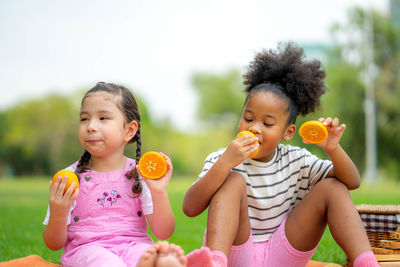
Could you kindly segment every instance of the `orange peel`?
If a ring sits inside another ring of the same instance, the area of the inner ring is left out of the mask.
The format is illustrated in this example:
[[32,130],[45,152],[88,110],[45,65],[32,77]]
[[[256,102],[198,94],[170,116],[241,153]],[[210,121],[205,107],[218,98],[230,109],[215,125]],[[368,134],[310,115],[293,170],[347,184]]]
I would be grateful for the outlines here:
[[[255,134],[250,131],[246,131],[248,130],[239,132],[237,136],[236,135],[236,139],[243,136],[248,135],[253,135],[251,136],[256,137]],[[258,146],[256,151],[247,157],[252,158],[253,158],[258,154],[259,150],[259,146]],[[251,143],[253,144],[257,144],[257,142],[253,142],[255,143]]]
[[65,193],[72,183],[75,182],[76,184],[74,189],[73,192],[73,194],[78,187],[79,189],[79,182],[78,178],[74,172],[70,170],[65,169],[59,171],[55,174],[54,175],[52,181],[52,185],[54,184],[57,178],[61,176],[62,178],[67,177],[69,177],[68,178],[63,194],[65,194]]

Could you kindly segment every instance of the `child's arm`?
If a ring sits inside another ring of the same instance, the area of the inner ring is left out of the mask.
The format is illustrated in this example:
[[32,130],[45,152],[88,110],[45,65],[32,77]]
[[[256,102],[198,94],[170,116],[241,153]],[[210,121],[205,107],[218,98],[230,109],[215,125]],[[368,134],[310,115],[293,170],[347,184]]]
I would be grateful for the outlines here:
[[339,144],[342,135],[346,128],[346,125],[344,124],[339,125],[339,118],[333,118],[335,119],[329,118],[325,119],[321,118],[320,121],[324,123],[327,127],[328,131],[328,138],[322,143],[317,145],[323,148],[330,158],[334,166],[327,176],[331,177],[335,177],[346,185],[350,190],[358,188],[360,184],[360,175],[357,168],[353,162],[347,154],[342,148]]
[[71,207],[78,195],[80,189],[76,189],[74,193],[72,194],[75,187],[75,183],[74,181],[63,196],[63,194],[66,183],[68,179],[65,176],[62,180],[58,177],[53,186],[50,180],[50,192],[49,196],[50,216],[48,223],[45,228],[43,232],[43,238],[45,243],[48,248],[54,250],[58,250],[62,248],[65,244],[67,240],[67,220]]
[[192,217],[199,215],[207,208],[212,197],[224,182],[231,170],[245,160],[246,158],[257,150],[258,144],[254,145],[253,143],[258,141],[258,139],[249,135],[245,135],[232,141],[221,156],[204,176],[193,184],[186,193],[183,204],[183,211],[187,216]]
[[166,189],[170,180],[172,172],[172,164],[170,159],[165,155],[161,153],[165,158],[167,163],[168,168],[166,173],[161,179],[155,180],[148,179],[144,178],[145,181],[151,193],[153,204],[153,213],[146,216],[150,228],[153,234],[158,238],[164,240],[168,238],[173,234],[175,226],[175,218],[171,207]]

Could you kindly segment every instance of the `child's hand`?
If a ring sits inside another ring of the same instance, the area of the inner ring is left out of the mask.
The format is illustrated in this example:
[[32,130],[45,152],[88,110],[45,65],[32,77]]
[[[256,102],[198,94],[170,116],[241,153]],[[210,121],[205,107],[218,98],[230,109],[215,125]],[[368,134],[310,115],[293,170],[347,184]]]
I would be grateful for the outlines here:
[[73,182],[64,195],[64,191],[68,178],[69,177],[58,177],[52,186],[52,181],[50,181],[50,191],[49,198],[50,212],[51,216],[55,216],[55,218],[62,216],[67,216],[70,210],[72,205],[76,199],[80,190],[77,188],[73,194],[73,191],[76,186],[75,182]]
[[342,135],[346,128],[346,125],[344,124],[339,125],[339,119],[336,117],[333,119],[330,117],[326,118],[320,118],[319,121],[323,123],[327,128],[328,132],[328,137],[324,142],[317,144],[319,146],[325,150],[327,152],[333,151],[334,150],[339,146],[339,142],[342,136]]
[[138,165],[136,165],[136,169],[140,175],[146,183],[149,188],[150,192],[165,192],[170,180],[172,173],[173,167],[170,158],[161,152],[159,153],[165,158],[167,166],[167,170],[164,176],[159,179],[148,179],[143,176],[140,172]]
[[235,139],[230,143],[221,157],[224,161],[230,164],[230,169],[240,164],[252,154],[257,151],[259,145],[258,138],[250,135],[245,135]]

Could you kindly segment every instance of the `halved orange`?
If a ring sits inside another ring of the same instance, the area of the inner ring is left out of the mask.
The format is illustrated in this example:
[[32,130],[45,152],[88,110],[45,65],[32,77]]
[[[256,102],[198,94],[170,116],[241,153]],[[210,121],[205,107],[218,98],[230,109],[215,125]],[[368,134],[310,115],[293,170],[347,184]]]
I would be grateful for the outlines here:
[[145,177],[149,179],[158,179],[165,175],[165,174],[167,170],[167,164],[165,158],[160,154],[156,152],[151,151],[144,154],[143,154],[139,161],[138,166],[140,173]]
[[58,177],[61,176],[62,178],[67,177],[69,177],[68,178],[64,191],[64,195],[65,193],[72,183],[73,182],[77,183],[73,191],[74,193],[76,189],[79,188],[79,181],[76,175],[73,171],[64,169],[57,172],[53,177],[52,182],[52,186]]
[[[250,131],[246,131],[248,130],[239,132],[237,136],[235,137],[237,138],[247,135],[253,135],[251,136],[256,137],[255,134]],[[258,154],[259,150],[259,146],[258,146],[256,151],[250,155],[249,154],[249,158],[253,158]],[[257,144],[257,142],[253,142],[255,143],[251,143],[253,144]]]
[[319,121],[312,120],[310,121],[304,122],[299,129],[299,134],[303,139],[309,143],[310,143],[314,144],[323,142],[328,136],[328,132],[326,127],[323,123]]

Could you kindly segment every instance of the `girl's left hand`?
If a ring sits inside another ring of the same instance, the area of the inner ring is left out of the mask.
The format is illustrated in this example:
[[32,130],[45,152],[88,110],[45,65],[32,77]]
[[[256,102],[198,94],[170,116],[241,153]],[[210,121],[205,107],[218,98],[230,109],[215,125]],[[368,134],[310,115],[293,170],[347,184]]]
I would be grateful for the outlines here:
[[327,118],[320,118],[319,121],[323,123],[326,127],[328,131],[328,137],[324,142],[316,144],[322,148],[327,152],[333,151],[334,150],[339,146],[339,142],[346,128],[346,125],[344,124],[339,125],[339,119],[336,117],[332,119],[333,118],[329,117]]
[[164,176],[159,179],[148,179],[143,176],[140,172],[138,166],[136,164],[136,168],[138,172],[144,181],[145,181],[151,192],[165,192],[170,180],[173,168],[170,158],[163,153],[159,152],[165,159],[167,164],[167,170]]

